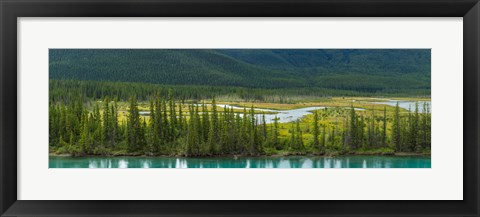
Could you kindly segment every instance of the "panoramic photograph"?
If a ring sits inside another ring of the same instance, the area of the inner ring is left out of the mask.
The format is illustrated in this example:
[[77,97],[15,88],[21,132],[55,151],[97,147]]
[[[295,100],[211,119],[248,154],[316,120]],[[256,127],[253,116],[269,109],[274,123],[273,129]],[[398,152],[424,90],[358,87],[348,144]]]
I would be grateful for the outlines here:
[[49,49],[49,168],[287,168],[431,168],[431,49]]

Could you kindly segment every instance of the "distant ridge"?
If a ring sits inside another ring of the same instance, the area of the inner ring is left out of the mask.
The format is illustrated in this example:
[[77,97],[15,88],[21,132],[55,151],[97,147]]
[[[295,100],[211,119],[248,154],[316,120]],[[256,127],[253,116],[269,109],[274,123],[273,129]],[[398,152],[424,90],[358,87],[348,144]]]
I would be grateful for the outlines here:
[[186,85],[234,86],[256,88],[307,88],[311,87],[358,91],[365,92],[380,92],[384,91],[393,92],[403,90],[430,90],[431,76],[431,53],[429,49],[276,49],[182,49],[175,50],[168,49],[49,49],[49,78],[59,80],[86,80],[154,83],[159,84]]

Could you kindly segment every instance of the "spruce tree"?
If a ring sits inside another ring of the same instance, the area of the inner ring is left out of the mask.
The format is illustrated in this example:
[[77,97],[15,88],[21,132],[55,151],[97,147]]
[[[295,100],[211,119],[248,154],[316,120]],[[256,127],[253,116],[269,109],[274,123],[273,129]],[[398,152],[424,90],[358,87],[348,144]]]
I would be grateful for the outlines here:
[[115,98],[112,106],[111,107],[111,114],[112,116],[111,121],[112,133],[111,142],[112,146],[115,146],[117,142],[118,138],[119,131],[118,128],[118,114],[117,99]]
[[277,149],[281,148],[278,146],[280,145],[278,137],[279,135],[279,127],[278,120],[277,116],[275,116],[273,126],[273,131],[272,135],[273,147]]
[[354,150],[358,147],[359,143],[358,132],[357,119],[355,111],[353,105],[351,106],[350,115],[350,131],[349,129],[350,140],[349,147],[350,145],[350,150]]
[[422,148],[430,148],[431,132],[430,114],[429,107],[427,103],[428,102],[424,102],[423,108],[422,123],[422,127],[421,125],[422,131]]
[[249,137],[249,141],[250,153],[253,154],[257,154],[256,139],[257,134],[256,129],[255,115],[253,106],[252,104],[250,111],[249,118],[250,120],[248,132]]
[[384,107],[383,121],[382,138],[382,146],[385,147],[387,146],[387,116],[386,107]]
[[202,141],[205,141],[205,143],[208,139],[209,132],[210,130],[210,118],[208,110],[206,105],[204,104],[206,103],[202,103],[202,123],[203,127],[202,132],[202,137],[203,135]]
[[303,139],[302,131],[300,127],[300,122],[298,119],[296,122],[296,150],[300,152],[303,152],[304,148]]
[[416,152],[420,152],[422,149],[421,145],[419,142],[419,106],[417,101],[415,104],[415,110],[412,123],[412,136],[412,146]]
[[163,97],[162,100],[162,108],[163,114],[162,121],[163,119],[162,129],[163,133],[162,133],[164,141],[165,144],[170,143],[172,140],[170,124],[168,116],[167,103],[165,99]]
[[394,146],[395,144],[396,151],[403,151],[401,144],[401,125],[400,127],[401,122],[400,117],[399,106],[398,101],[397,101],[395,109],[393,122],[392,131],[392,135]]
[[267,140],[268,136],[267,135],[267,128],[266,123],[265,114],[262,114],[262,134],[263,132],[262,137],[263,135],[262,140],[262,142]]
[[314,111],[313,129],[313,138],[312,147],[320,152],[322,152],[323,151],[319,141],[319,136],[320,132],[319,127],[319,118],[318,111]]
[[162,144],[165,140],[164,124],[163,117],[162,106],[162,102],[161,97],[159,92],[156,92],[155,97],[155,106],[154,104],[155,110],[154,112],[155,114],[154,137],[156,139],[154,139],[156,143],[156,150],[160,152],[164,151],[163,150]]
[[292,122],[291,131],[290,143],[290,147],[289,148],[294,151],[298,151],[296,150],[297,146],[297,142],[295,132],[296,128],[295,127],[294,122]]
[[218,141],[218,118],[216,102],[215,97],[212,98],[212,102],[211,106],[212,108],[211,127],[210,125],[211,130],[209,132],[209,153],[213,154],[217,153],[217,149],[216,146],[217,146],[216,142]]
[[169,129],[170,138],[172,142],[174,142],[176,138],[177,123],[176,118],[176,106],[174,100],[173,92],[172,89],[169,89],[168,95],[169,103],[170,122]]
[[326,125],[324,125],[326,124],[322,125],[322,132],[320,145],[322,153],[323,152],[326,146]]
[[127,115],[128,138],[128,147],[129,151],[134,152],[139,151],[143,141],[144,135],[141,135],[144,133],[142,127],[140,120],[139,112],[137,103],[136,99],[136,95],[130,98],[128,117]]
[[90,152],[89,135],[88,122],[88,118],[86,113],[83,114],[81,125],[82,123],[82,129],[81,131],[79,143],[80,149],[81,154],[89,154]]
[[103,112],[103,141],[106,147],[110,147],[110,149],[113,145],[112,140],[113,135],[113,130],[111,112],[109,104],[110,99],[107,95],[104,100],[103,107],[104,105]]

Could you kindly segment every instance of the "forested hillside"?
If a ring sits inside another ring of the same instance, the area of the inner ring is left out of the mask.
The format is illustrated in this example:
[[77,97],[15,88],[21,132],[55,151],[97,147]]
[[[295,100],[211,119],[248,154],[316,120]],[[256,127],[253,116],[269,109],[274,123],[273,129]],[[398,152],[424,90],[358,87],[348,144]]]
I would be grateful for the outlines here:
[[133,82],[176,85],[192,85],[229,86],[253,88],[326,88],[324,89],[355,91],[367,93],[393,93],[424,94],[430,92],[430,50],[404,50],[378,50],[372,49],[350,50],[277,49],[269,50],[241,49],[218,49],[214,50],[200,49],[191,50],[187,49],[176,50],[160,49],[153,50],[143,49],[50,49],[49,53],[50,63],[49,75],[50,79],[61,80],[87,80]]

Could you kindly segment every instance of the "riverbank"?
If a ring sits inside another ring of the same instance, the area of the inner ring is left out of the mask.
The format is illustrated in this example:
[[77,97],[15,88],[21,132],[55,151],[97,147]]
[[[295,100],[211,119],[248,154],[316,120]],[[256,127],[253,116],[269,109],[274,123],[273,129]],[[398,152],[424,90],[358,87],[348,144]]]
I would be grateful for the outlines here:
[[87,155],[75,156],[71,154],[60,154],[50,153],[48,157],[72,157],[76,158],[89,157],[172,157],[195,158],[228,158],[251,157],[289,157],[293,156],[298,157],[308,157],[319,156],[328,157],[351,156],[430,156],[430,153],[412,153],[408,152],[388,153],[362,152],[348,152],[341,154],[336,153],[320,154],[297,154],[291,153],[275,154],[253,155],[233,155],[229,154],[225,155],[196,156],[174,155],[149,154],[133,153],[127,154],[123,153],[119,154],[93,155]]

